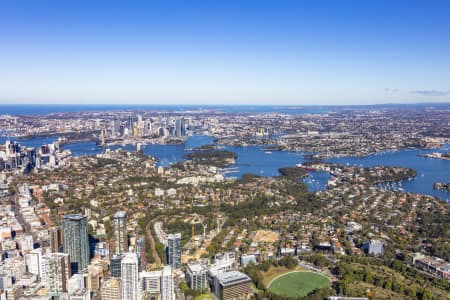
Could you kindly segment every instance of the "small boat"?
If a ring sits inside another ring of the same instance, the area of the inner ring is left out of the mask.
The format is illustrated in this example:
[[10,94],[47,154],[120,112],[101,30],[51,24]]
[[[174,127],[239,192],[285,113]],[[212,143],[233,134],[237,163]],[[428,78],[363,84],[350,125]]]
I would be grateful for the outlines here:
[[270,151],[265,151],[265,154],[270,155],[273,153]]

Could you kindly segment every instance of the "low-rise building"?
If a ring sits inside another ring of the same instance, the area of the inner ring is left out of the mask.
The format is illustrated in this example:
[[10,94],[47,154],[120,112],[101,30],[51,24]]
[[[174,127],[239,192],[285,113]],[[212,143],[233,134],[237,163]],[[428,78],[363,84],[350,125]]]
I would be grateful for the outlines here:
[[119,279],[113,278],[111,278],[106,281],[103,284],[101,288],[101,299],[104,300],[122,300],[121,284]]
[[189,264],[187,265],[186,274],[186,280],[188,284],[188,285],[191,289],[198,290],[207,289],[208,287],[207,276],[207,271],[201,264],[195,263],[193,264]]
[[149,272],[141,272],[140,275],[141,291],[141,295],[145,296],[147,298],[145,299],[158,300],[161,298],[161,284],[162,272],[160,271],[153,271]]
[[214,294],[218,299],[223,300],[248,299],[252,296],[252,290],[250,285],[251,279],[245,274],[238,271],[232,271],[228,272],[222,273],[216,276],[214,285],[213,290]]

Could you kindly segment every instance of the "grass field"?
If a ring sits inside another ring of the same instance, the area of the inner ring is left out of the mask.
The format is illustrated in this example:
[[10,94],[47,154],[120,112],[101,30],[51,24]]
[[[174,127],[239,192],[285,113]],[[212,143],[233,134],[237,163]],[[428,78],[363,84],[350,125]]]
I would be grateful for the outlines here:
[[210,294],[204,294],[200,295],[196,297],[195,296],[195,300],[214,300],[214,297]]
[[319,274],[311,272],[290,272],[292,273],[287,273],[276,278],[271,282],[268,288],[270,292],[278,295],[292,297],[302,297],[307,295],[311,291],[329,286],[330,284],[329,280],[325,277]]
[[266,272],[262,272],[263,276],[263,282],[266,287],[267,287],[270,282],[276,277],[280,276],[280,275],[294,271],[298,271],[307,270],[303,268],[298,266],[294,270],[290,270],[283,266],[279,266],[277,267],[273,266]]
[[283,267],[276,267],[272,266],[267,272],[264,272],[262,273],[264,278],[263,281],[264,285],[267,286],[273,278],[274,278],[282,274],[289,272],[289,271],[287,268]]

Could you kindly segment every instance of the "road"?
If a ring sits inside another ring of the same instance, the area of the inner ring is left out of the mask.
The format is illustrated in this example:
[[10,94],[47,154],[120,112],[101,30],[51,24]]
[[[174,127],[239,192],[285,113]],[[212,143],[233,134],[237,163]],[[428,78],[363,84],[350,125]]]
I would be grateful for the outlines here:
[[146,236],[150,243],[152,256],[154,258],[154,262],[158,265],[161,265],[161,260],[156,250],[154,236],[153,238],[151,227],[152,222],[149,222],[146,226]]

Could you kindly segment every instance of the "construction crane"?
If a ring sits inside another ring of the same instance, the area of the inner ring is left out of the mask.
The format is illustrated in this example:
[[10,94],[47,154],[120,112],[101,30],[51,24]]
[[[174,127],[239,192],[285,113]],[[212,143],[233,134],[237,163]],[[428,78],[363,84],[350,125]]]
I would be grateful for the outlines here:
[[204,241],[206,238],[206,234],[207,224],[203,224],[202,217],[195,213],[194,216],[191,221],[192,228],[191,233],[191,241],[194,242],[195,230],[195,224],[201,224],[203,227],[203,237]]

